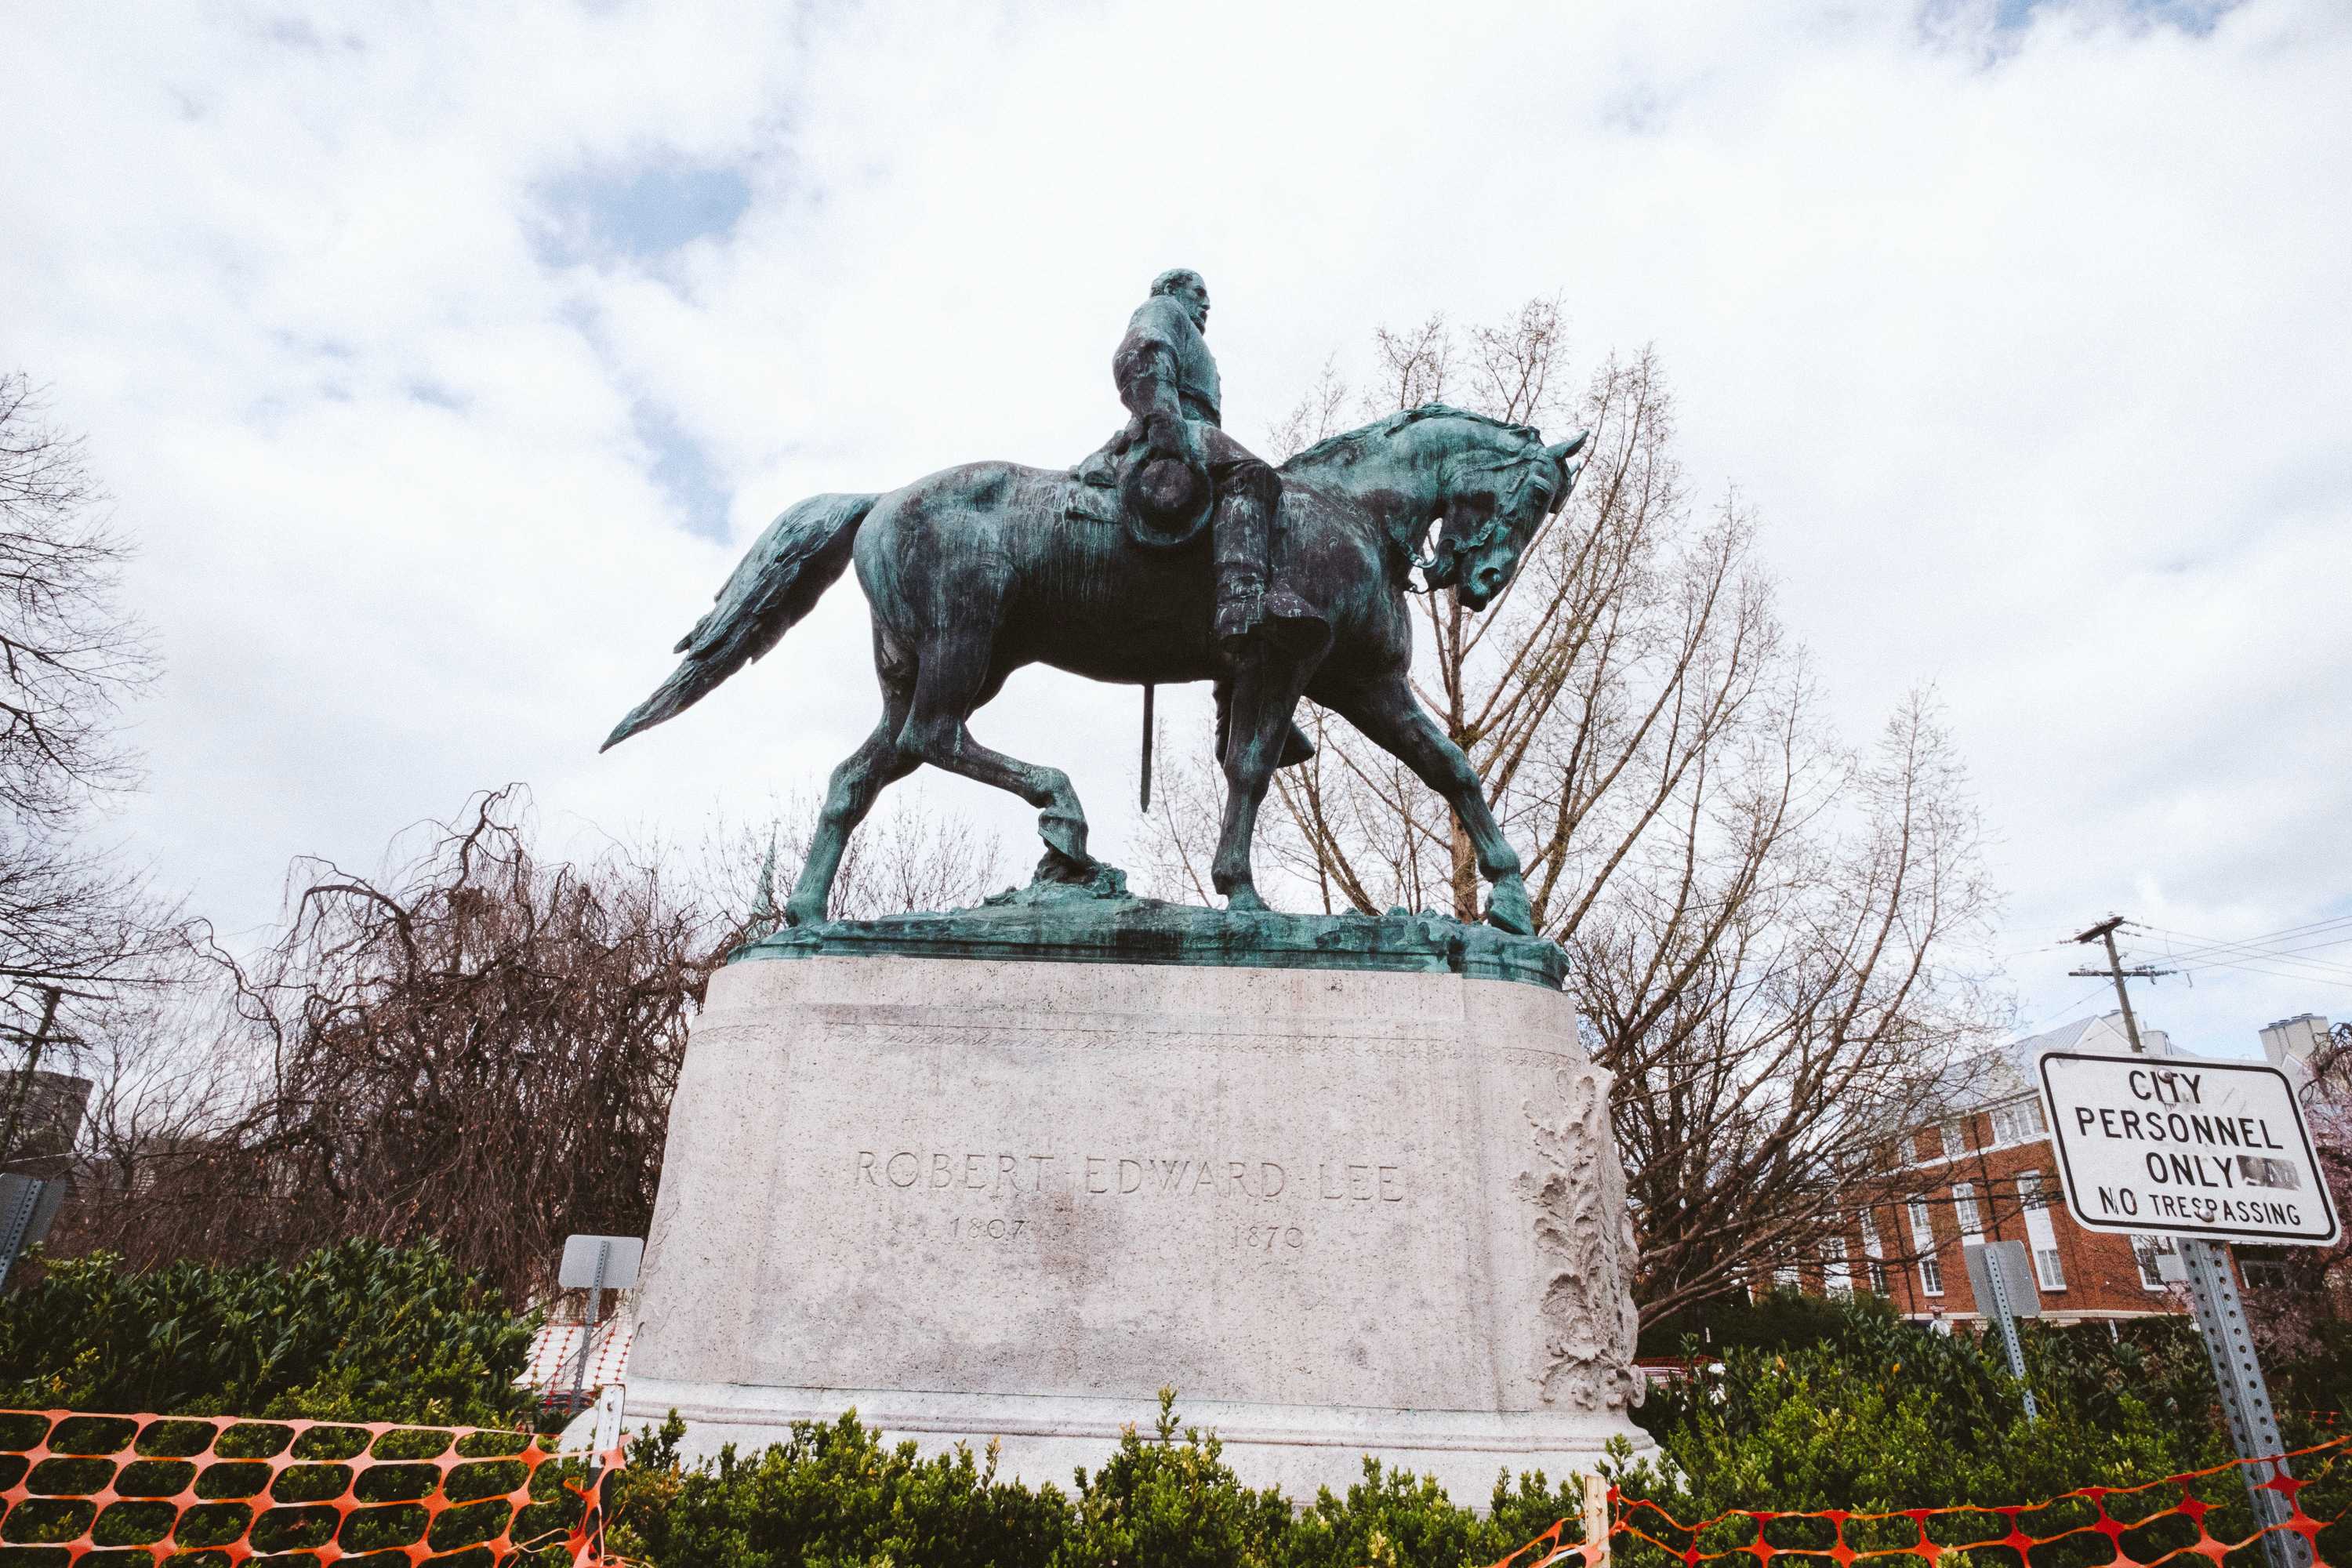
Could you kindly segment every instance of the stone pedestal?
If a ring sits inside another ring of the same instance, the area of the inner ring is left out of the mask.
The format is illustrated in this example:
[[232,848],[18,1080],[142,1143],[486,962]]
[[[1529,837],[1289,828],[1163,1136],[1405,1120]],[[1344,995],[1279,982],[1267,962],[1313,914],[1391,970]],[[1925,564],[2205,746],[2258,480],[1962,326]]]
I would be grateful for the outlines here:
[[1548,982],[1392,970],[877,955],[807,942],[755,948],[717,975],[682,1068],[645,1273],[625,1406],[632,1425],[679,1411],[693,1451],[778,1440],[792,1419],[830,1420],[852,1405],[867,1423],[930,1446],[1002,1439],[1003,1471],[1067,1485],[1072,1467],[1103,1463],[1127,1423],[1150,1428],[1160,1386],[1174,1385],[1183,1419],[1217,1429],[1240,1475],[1302,1500],[1360,1479],[1362,1454],[1436,1475],[1456,1500],[1483,1507],[1498,1471],[1586,1466],[1612,1436],[1650,1447],[1626,1416],[1635,1319],[1626,1289],[1631,1240],[1601,1075],[1578,1045],[1572,1005]]

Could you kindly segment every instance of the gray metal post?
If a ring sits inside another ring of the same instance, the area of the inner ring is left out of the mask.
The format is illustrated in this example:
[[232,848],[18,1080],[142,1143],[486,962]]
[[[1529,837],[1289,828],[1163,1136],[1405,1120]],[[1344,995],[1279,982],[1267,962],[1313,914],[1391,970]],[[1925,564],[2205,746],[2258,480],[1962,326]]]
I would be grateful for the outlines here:
[[2003,1268],[1998,1252],[1987,1251],[1984,1272],[1990,1286],[1992,1314],[1999,1325],[2010,1369],[2020,1385],[2026,1418],[2030,1426],[2038,1420],[2038,1408],[2028,1378]]
[[0,1177],[0,1287],[5,1287],[5,1280],[24,1246],[47,1184],[40,1180],[14,1173]]
[[2234,1277],[2223,1245],[2200,1238],[2184,1238],[2179,1243],[2197,1321],[2203,1337],[2233,1445],[2241,1458],[2263,1461],[2242,1467],[2257,1526],[2271,1530],[2262,1539],[2270,1568],[2308,1568],[2313,1560],[2307,1539],[2282,1529],[2293,1513],[2288,1499],[2261,1485],[2274,1473],[2286,1474],[2283,1443]]
[[576,1411],[580,1405],[583,1390],[585,1373],[593,1342],[601,1300],[611,1248],[609,1241],[600,1240],[597,1246],[597,1260],[593,1282],[589,1289],[586,1320],[568,1411]]

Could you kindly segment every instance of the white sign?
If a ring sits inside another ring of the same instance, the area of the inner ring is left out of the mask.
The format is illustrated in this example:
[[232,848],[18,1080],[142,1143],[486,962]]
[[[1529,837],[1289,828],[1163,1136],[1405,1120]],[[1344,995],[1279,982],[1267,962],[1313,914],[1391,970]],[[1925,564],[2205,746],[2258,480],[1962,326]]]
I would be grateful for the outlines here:
[[2040,1070],[2069,1207],[2075,1220],[2089,1229],[2119,1233],[2155,1233],[2277,1244],[2330,1245],[2342,1230],[2287,1075],[2267,1064],[2050,1051],[2041,1058]]
[[2011,1240],[1987,1243],[1966,1243],[1963,1247],[1963,1258],[1977,1309],[1985,1318],[1992,1317],[1995,1299],[1991,1271],[1999,1268],[2010,1314],[2015,1317],[2041,1317],[2044,1310],[2025,1242]]
[[605,1289],[626,1289],[635,1285],[644,1246],[642,1238],[575,1234],[567,1237],[559,1270],[559,1285],[567,1289],[589,1288],[600,1281]]

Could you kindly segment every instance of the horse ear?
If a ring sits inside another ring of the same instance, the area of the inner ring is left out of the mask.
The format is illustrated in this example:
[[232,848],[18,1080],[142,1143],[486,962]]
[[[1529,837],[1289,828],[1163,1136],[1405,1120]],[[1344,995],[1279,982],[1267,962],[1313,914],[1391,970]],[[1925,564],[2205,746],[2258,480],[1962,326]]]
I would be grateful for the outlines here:
[[1556,514],[1564,507],[1582,466],[1581,462],[1573,460],[1589,440],[1591,432],[1586,428],[1566,440],[1548,447],[1547,451],[1559,470],[1560,481],[1555,491],[1551,511]]

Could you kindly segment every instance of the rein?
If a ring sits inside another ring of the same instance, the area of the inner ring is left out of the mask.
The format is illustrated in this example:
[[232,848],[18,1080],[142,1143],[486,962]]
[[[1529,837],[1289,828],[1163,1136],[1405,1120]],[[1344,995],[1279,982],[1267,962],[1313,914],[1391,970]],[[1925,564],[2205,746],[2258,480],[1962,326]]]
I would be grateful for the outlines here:
[[[1405,592],[1431,594],[1452,583],[1463,558],[1485,548],[1508,531],[1504,519],[1516,514],[1524,490],[1537,478],[1531,468],[1519,483],[1507,502],[1497,507],[1473,536],[1447,541],[1441,531],[1439,540],[1425,556],[1419,553],[1410,537],[1401,542],[1409,568]],[[1423,573],[1423,585],[1415,589],[1409,579],[1411,570]],[[1508,464],[1494,464],[1492,468],[1504,468]]]

